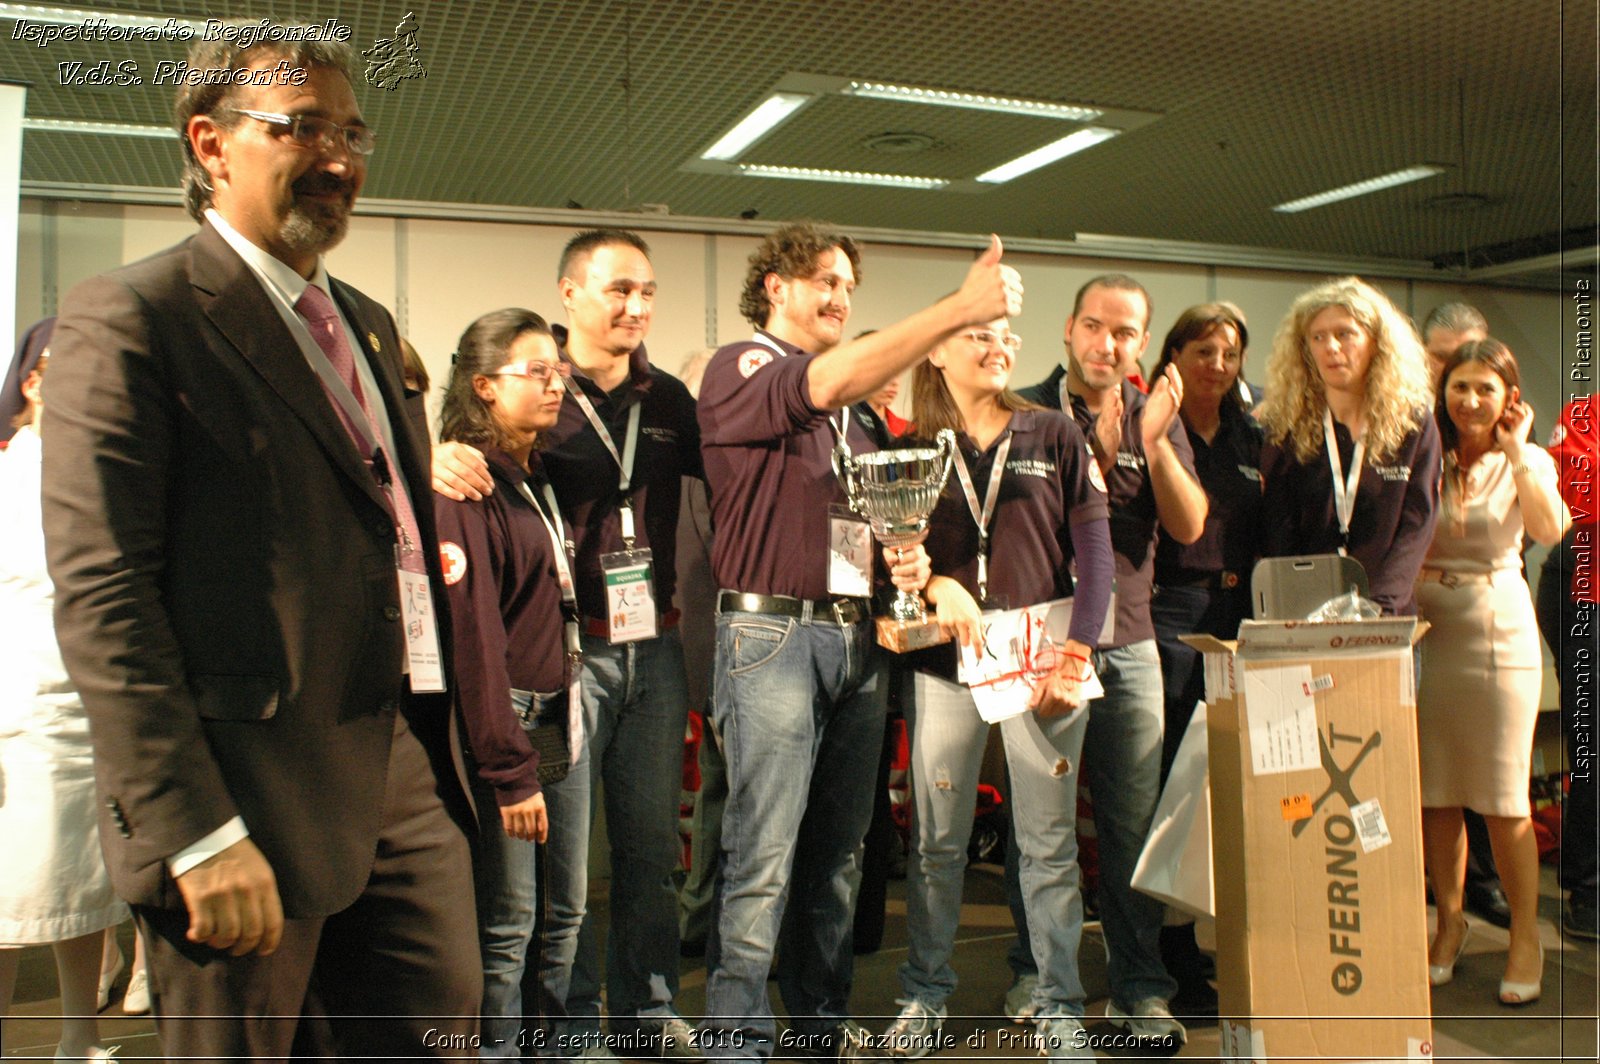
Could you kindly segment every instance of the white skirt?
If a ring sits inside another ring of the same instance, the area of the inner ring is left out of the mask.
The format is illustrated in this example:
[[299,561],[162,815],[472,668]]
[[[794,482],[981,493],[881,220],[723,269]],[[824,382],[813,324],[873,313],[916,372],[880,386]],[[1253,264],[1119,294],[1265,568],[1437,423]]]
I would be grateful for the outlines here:
[[[0,836],[7,854],[0,864],[0,946],[43,944],[70,939],[117,925],[128,917],[128,907],[113,893],[99,841],[93,764],[86,724],[75,694],[41,695],[23,713],[27,726],[20,729],[0,728]],[[14,709],[7,723],[21,723]]]

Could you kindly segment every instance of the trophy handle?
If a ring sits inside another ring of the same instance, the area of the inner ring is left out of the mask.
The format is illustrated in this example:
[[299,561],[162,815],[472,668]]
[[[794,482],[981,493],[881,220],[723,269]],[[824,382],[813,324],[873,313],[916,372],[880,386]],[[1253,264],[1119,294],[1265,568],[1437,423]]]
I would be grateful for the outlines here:
[[855,475],[855,464],[851,456],[845,454],[841,446],[836,445],[831,452],[831,459],[834,472],[844,488],[847,502],[852,512],[861,513],[861,505],[858,501],[857,481]]
[[942,469],[939,475],[939,489],[941,493],[951,471],[957,447],[955,432],[948,428],[943,428],[937,433],[936,442],[938,451],[943,458]]

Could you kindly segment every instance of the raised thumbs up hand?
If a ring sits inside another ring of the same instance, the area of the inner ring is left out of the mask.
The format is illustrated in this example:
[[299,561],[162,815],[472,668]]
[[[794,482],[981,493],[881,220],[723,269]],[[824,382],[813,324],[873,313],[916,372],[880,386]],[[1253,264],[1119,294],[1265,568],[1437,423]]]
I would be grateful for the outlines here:
[[1022,305],[1022,282],[1016,270],[1002,262],[1003,246],[998,236],[991,234],[990,245],[974,262],[958,294],[963,308],[966,325],[979,325],[1020,313]]

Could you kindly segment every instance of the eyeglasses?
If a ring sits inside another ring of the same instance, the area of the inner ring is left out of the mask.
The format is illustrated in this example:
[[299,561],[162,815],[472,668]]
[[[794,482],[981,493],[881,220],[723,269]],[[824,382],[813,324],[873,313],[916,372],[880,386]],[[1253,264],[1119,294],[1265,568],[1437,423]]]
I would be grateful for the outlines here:
[[972,342],[981,348],[986,349],[996,345],[1001,345],[1013,353],[1021,349],[1022,343],[1022,338],[1014,333],[999,334],[991,330],[970,330],[963,335]]
[[362,125],[342,126],[328,119],[310,115],[290,115],[230,107],[231,112],[247,116],[267,124],[287,129],[288,137],[301,147],[315,149],[331,149],[343,144],[353,155],[370,156],[375,149],[377,134],[369,127]]
[[543,385],[548,388],[554,379],[565,380],[571,377],[571,365],[565,361],[551,362],[532,360],[524,360],[511,363],[501,369],[484,375],[489,376],[511,376],[524,378]]

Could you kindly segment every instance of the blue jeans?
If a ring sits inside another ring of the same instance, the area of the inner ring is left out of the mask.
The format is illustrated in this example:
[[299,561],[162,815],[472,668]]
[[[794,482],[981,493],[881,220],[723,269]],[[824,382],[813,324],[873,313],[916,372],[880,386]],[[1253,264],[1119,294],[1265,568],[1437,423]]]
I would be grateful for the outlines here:
[[1250,600],[1247,586],[1225,589],[1188,586],[1163,586],[1156,588],[1149,607],[1161,663],[1164,698],[1164,737],[1160,779],[1165,780],[1197,703],[1204,698],[1204,665],[1201,653],[1178,639],[1183,634],[1207,633],[1222,639],[1236,639],[1240,622],[1250,616]]
[[544,921],[539,954],[539,1011],[543,1036],[536,1044],[539,1056],[561,1059],[577,1055],[570,1040],[580,1026],[569,1009],[580,930],[585,915],[588,879],[587,866],[591,822],[590,733],[586,725],[584,746],[563,780],[544,785],[550,834],[543,850]]
[[[956,987],[956,975],[949,963],[959,922],[964,868],[972,829],[979,773],[989,726],[979,716],[968,687],[921,671],[912,674],[912,694],[907,711],[917,846],[908,870],[907,905],[910,948],[899,973],[905,996],[941,1006]],[[1083,920],[1075,820],[1077,771],[1088,714],[1042,719],[1027,713],[1001,723],[1009,769],[1012,810],[1020,852],[1020,881],[1040,983],[1035,995],[1038,1016],[1083,1015],[1085,994],[1080,980],[1078,958]],[[1067,775],[1055,778],[1026,731],[1036,725],[1070,766]]]
[[[521,983],[537,914],[537,844],[506,836],[493,788],[475,781],[474,796],[479,819],[480,843],[475,855],[475,879],[484,983],[482,1013],[482,1058],[518,1059],[523,1016]],[[565,691],[547,696],[511,690],[512,705],[527,727],[565,721],[569,710]]]
[[[688,698],[681,641],[675,629],[652,639],[613,645],[603,638],[584,636],[581,681],[591,772],[591,816],[597,789],[604,798],[611,864],[609,933],[605,953],[606,1002],[611,1020],[647,1018],[653,1027],[674,1014],[679,962],[678,903],[674,877],[681,855],[678,821]],[[598,1031],[600,1006],[599,948],[593,919],[583,918],[567,1002],[574,1029]]]
[[771,1057],[776,1029],[766,984],[775,944],[779,943],[779,987],[793,1027],[809,1035],[825,1032],[846,1016],[853,969],[853,907],[859,882],[862,843],[872,815],[874,782],[885,722],[885,675],[868,622],[846,627],[769,615],[737,612],[718,615],[713,717],[726,759],[729,790],[722,828],[722,864],[716,916],[707,950],[707,1001],[702,1048],[721,1059]]
[[[1176,981],[1166,972],[1158,947],[1164,907],[1156,900],[1131,888],[1131,876],[1148,834],[1159,797],[1159,773],[1163,736],[1163,703],[1160,661],[1154,640],[1144,640],[1121,647],[1094,651],[1093,660],[1106,694],[1092,702],[1083,747],[1084,771],[1092,796],[1100,865],[1099,903],[1108,956],[1108,972],[1112,999],[1120,1007],[1129,1010],[1148,997],[1169,1001],[1177,990]],[[1031,970],[1032,953],[1024,908],[1008,874],[1008,892],[1020,939],[1007,958],[1018,975]]]

